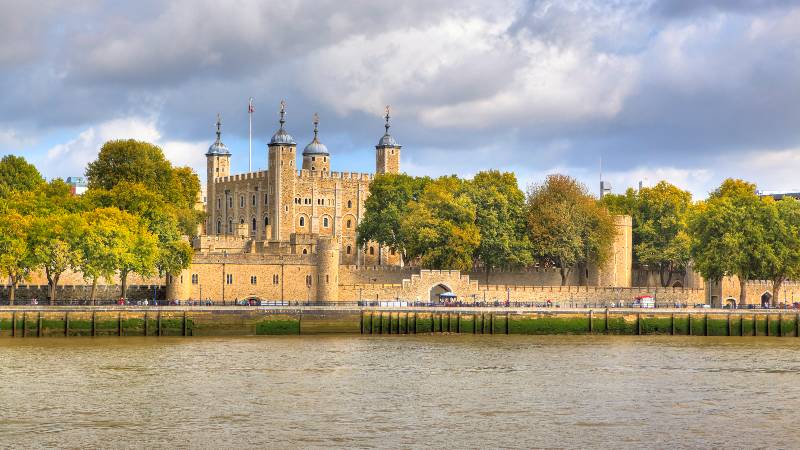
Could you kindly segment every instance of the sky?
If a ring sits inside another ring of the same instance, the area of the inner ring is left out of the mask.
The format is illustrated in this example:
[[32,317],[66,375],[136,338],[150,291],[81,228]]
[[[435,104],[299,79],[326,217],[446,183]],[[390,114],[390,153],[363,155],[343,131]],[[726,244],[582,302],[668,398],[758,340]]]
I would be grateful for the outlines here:
[[81,175],[106,140],[122,138],[143,139],[160,145],[171,162],[192,167],[204,178],[206,149],[213,142],[216,113],[223,117],[223,140],[232,151],[233,174],[248,171],[248,98],[253,97],[253,169],[266,167],[266,143],[277,127],[279,101],[287,100],[287,128],[298,143],[298,154],[312,138],[312,114],[320,113],[320,140],[330,149],[333,171],[374,172],[374,146],[383,133],[383,107],[392,105],[392,134],[402,146],[401,169],[413,175],[472,175],[485,168],[515,171],[523,189],[552,173],[572,175],[596,192],[601,171],[615,192],[664,179],[703,198],[727,177],[745,178],[764,190],[800,190],[800,31],[800,2],[779,0],[627,1],[405,0],[401,2],[358,0],[171,0],[105,1],[97,0],[0,0],[0,87],[0,154],[23,155],[48,178]]

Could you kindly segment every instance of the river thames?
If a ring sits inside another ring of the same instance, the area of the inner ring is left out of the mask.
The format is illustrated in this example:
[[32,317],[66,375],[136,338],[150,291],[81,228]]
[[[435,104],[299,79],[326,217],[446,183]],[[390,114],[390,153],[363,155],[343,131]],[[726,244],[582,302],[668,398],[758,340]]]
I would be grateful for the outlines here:
[[532,447],[564,448],[719,447],[797,447],[800,443],[797,411],[800,404],[800,340],[783,338],[737,338],[641,336],[444,336],[385,337],[351,336],[322,337],[25,339],[0,341],[0,447],[134,448],[153,447],[191,448],[272,447],[436,447],[443,448]]

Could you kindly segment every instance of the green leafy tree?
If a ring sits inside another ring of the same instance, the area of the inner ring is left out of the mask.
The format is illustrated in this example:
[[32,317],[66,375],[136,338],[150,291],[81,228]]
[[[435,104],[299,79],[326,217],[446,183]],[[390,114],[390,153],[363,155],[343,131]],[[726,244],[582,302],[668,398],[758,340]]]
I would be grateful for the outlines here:
[[5,155],[0,161],[0,197],[4,197],[15,191],[32,191],[44,184],[44,180],[35,166],[27,162],[25,158],[12,155]]
[[369,196],[365,203],[365,215],[357,227],[357,244],[362,247],[372,241],[396,251],[401,255],[403,263],[409,263],[409,258],[407,249],[409,237],[403,234],[402,222],[408,215],[413,204],[418,200],[426,185],[430,183],[430,179],[414,177],[403,174],[382,174],[375,177],[370,185]]
[[788,279],[798,279],[800,275],[800,202],[790,197],[785,197],[781,200],[776,202],[769,198],[765,199],[766,214],[765,233],[766,243],[772,252],[762,256],[764,264],[764,276],[773,282],[773,303],[778,302],[780,294],[784,281]]
[[[571,177],[560,175],[550,175],[543,184],[532,186],[528,192],[527,205],[527,225],[533,253],[543,265],[557,267],[560,273],[562,285],[566,285],[568,276],[573,268],[583,269],[589,264],[602,265],[609,256],[615,233],[614,221],[608,210],[589,194],[586,188]],[[581,284],[585,284],[585,270],[579,270]]]
[[418,200],[410,203],[408,213],[401,221],[401,233],[405,238],[407,256],[411,259],[417,259],[423,268],[440,269],[449,269],[466,271],[471,269],[473,264],[473,256],[480,243],[480,232],[475,223],[477,209],[465,192],[464,182],[453,176],[440,178],[433,182],[427,183]]
[[54,304],[57,299],[57,290],[60,278],[64,272],[77,267],[79,258],[77,250],[75,228],[76,216],[73,212],[66,214],[49,214],[33,216],[30,224],[31,250],[38,267],[44,270],[48,282],[50,303]]
[[120,282],[120,294],[122,298],[127,298],[128,275],[133,272],[145,277],[153,275],[158,258],[159,245],[158,240],[144,225],[134,221],[121,229],[120,244],[120,251],[117,256],[117,260]]
[[190,245],[183,239],[179,225],[179,220],[175,212],[163,198],[152,190],[140,183],[120,182],[110,190],[97,189],[91,190],[84,195],[87,208],[112,207],[125,211],[139,218],[151,233],[156,237],[158,249],[155,261],[155,268],[160,275],[174,274],[190,265],[192,253]]
[[525,194],[519,189],[516,177],[512,172],[501,172],[494,170],[478,173],[466,186],[467,194],[476,207],[476,224],[480,234],[480,242],[473,256],[475,261],[481,265],[486,273],[487,283],[491,271],[500,268],[515,268],[529,266],[533,261],[526,231],[525,216]]
[[159,147],[149,143],[129,139],[106,142],[101,149],[97,159],[88,165],[86,172],[89,182],[89,190],[99,190],[110,191],[120,184],[144,186],[161,199],[165,207],[170,210],[170,214],[181,219],[178,224],[180,232],[186,235],[194,235],[198,224],[204,219],[203,213],[194,209],[200,190],[199,178],[191,169],[186,167],[176,168],[167,160]]
[[131,226],[139,226],[139,219],[132,215],[115,208],[99,208],[82,213],[75,222],[76,231],[79,236],[77,243],[79,255],[77,267],[82,273],[85,279],[92,282],[90,300],[94,303],[96,296],[96,287],[100,277],[110,282],[121,265],[120,261],[121,255],[127,248],[124,238],[129,235]]
[[669,286],[675,274],[684,273],[690,260],[690,241],[687,231],[688,212],[692,205],[691,194],[665,181],[661,181],[654,187],[642,188],[639,192],[629,188],[624,195],[605,195],[602,201],[608,206],[609,210],[619,214],[627,214],[632,216],[633,228],[633,257],[635,262],[643,266],[658,269],[662,288]]
[[746,303],[746,286],[749,280],[762,275],[765,271],[765,258],[771,254],[772,250],[766,238],[766,225],[769,221],[770,211],[756,193],[756,185],[740,180],[728,179],[703,202],[699,204],[696,213],[692,214],[689,225],[691,240],[691,253],[695,267],[706,279],[718,281],[725,275],[737,275],[740,283],[740,304]]
[[36,261],[30,251],[29,234],[30,222],[29,218],[10,208],[6,202],[0,202],[0,275],[7,276],[10,282],[9,302],[12,306],[15,300],[16,290],[20,282],[26,280],[36,265]]

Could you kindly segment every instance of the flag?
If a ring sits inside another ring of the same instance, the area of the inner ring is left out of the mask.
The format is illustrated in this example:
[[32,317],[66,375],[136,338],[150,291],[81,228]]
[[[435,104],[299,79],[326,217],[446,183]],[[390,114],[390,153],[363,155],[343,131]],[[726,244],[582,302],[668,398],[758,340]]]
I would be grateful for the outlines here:
[[255,109],[253,103],[253,98],[251,98],[249,99],[248,108],[248,113],[254,113]]

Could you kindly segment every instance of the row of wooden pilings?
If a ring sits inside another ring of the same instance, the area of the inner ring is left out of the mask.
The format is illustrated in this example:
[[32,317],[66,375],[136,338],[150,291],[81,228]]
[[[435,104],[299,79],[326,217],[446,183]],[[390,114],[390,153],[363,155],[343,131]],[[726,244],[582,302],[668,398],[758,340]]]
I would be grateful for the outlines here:
[[[21,330],[17,330],[18,312],[12,312],[11,329],[11,337],[28,337],[26,326],[29,312],[23,310],[22,315],[22,325]],[[39,310],[36,317],[37,324],[36,331],[36,336],[41,338],[42,334],[43,315]],[[70,333],[70,328],[69,311],[64,311],[64,337],[69,337]],[[123,324],[123,316],[121,311],[117,318],[117,336],[125,336]],[[163,330],[161,313],[159,310],[156,314],[157,328],[157,336],[162,336]],[[97,336],[97,321],[96,312],[92,312],[91,329],[91,336]],[[187,328],[187,312],[184,311],[182,317],[182,336],[187,336]],[[144,312],[144,336],[148,336],[149,332],[148,328],[149,322],[148,312]]]

